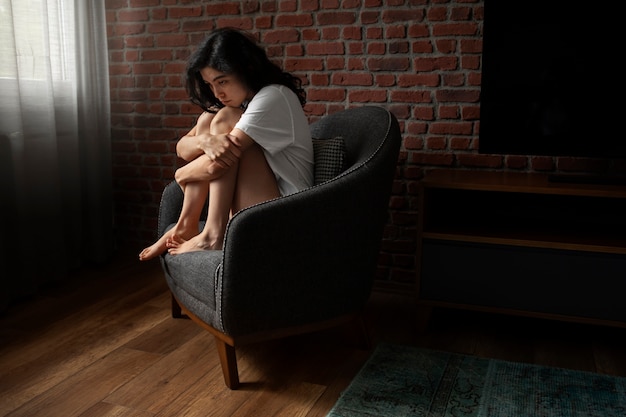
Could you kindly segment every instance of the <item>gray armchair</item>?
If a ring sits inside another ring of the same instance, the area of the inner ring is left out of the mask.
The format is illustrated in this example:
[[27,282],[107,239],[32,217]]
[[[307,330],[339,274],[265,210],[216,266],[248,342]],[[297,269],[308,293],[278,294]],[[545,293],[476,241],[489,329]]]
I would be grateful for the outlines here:
[[[226,385],[234,390],[239,384],[235,347],[245,344],[317,330],[358,319],[369,297],[376,269],[383,229],[387,219],[390,193],[396,168],[401,138],[398,122],[391,113],[381,107],[363,107],[346,110],[327,116],[311,125],[312,137],[320,139],[343,138],[345,150],[342,172],[337,176],[298,193],[259,204],[236,213],[228,224],[222,251],[200,251],[173,256],[165,253],[160,259],[172,296],[172,310],[174,318],[186,315],[215,336]],[[164,189],[159,216],[159,237],[177,221],[183,195],[176,183],[172,183]]]

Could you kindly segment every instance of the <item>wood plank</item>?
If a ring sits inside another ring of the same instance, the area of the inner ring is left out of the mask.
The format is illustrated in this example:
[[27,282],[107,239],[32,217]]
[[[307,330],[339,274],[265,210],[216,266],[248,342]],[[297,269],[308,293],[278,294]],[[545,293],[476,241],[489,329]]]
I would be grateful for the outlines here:
[[419,184],[424,187],[449,188],[475,190],[492,190],[525,193],[538,193],[587,196],[626,198],[626,187],[618,185],[611,185],[576,183],[553,182],[549,181],[548,175],[543,173],[535,173],[500,171],[480,171],[451,169],[436,169],[430,171]]
[[[132,340],[125,344],[124,347],[165,355],[170,354],[195,337],[206,332],[197,325],[188,319],[176,319],[168,317],[150,329],[138,335]],[[169,297],[166,302],[169,304]],[[152,305],[150,302],[145,305]]]
[[183,392],[187,390],[212,369],[220,366],[215,348],[214,339],[208,332],[203,332],[168,355],[138,376],[106,397],[106,402],[156,413],[160,411],[173,401]]
[[[101,293],[101,297],[84,306],[79,305],[75,307],[68,308],[74,297],[70,296],[68,300],[62,301],[64,313],[62,318],[48,319],[48,316],[59,317],[47,310],[49,306],[45,305],[42,309],[33,309],[23,317],[19,313],[17,318],[13,316],[2,321],[2,328],[14,327],[23,329],[23,333],[28,335],[19,339],[6,340],[0,349],[0,369],[7,370],[26,364],[38,356],[46,353],[47,349],[42,350],[40,346],[40,340],[46,340],[48,345],[57,346],[66,342],[70,339],[80,338],[93,340],[94,336],[106,337],[110,335],[101,333],[106,329],[120,329],[119,324],[124,323],[133,323],[132,317],[137,314],[132,310],[137,308],[165,291],[162,283],[148,274],[142,279],[138,279],[137,287],[131,287],[123,286],[109,295]],[[111,287],[112,283],[105,282],[100,284]],[[146,319],[143,323],[150,323],[150,319]],[[149,311],[159,311],[152,307]],[[38,321],[32,317],[39,317]]]
[[309,411],[324,391],[325,387],[320,385],[295,381],[291,383],[281,385],[273,390],[259,390],[254,392],[247,399],[232,415],[232,417],[263,416],[266,417],[304,417]]
[[152,417],[155,415],[146,411],[132,409],[130,408],[103,402],[98,402],[83,413],[78,417]]
[[[48,390],[99,360],[160,322],[168,319],[163,310],[140,304],[116,314],[92,317],[86,316],[80,321],[74,323],[62,321],[61,328],[56,327],[39,341],[33,341],[24,347],[24,352],[14,352],[4,357],[3,371],[0,377],[0,394],[9,409],[16,408]],[[9,360],[15,358],[16,367]]]
[[[264,376],[261,367],[248,366],[248,363],[242,362],[239,367],[240,371],[240,377],[242,381],[257,381],[255,382],[243,382],[238,390],[231,390],[224,384],[221,368],[217,366],[212,368],[187,390],[181,393],[181,395],[156,414],[156,417],[182,416],[189,417],[230,417],[256,390],[263,389],[264,383],[260,382]],[[218,352],[213,352],[216,356]]]
[[343,359],[343,363],[337,367],[337,373],[327,383],[326,389],[307,413],[305,417],[325,417],[330,410],[334,405],[343,391],[347,387],[371,354],[370,351],[359,350],[353,352]]
[[72,417],[79,416],[95,404],[100,402],[111,392],[122,386],[160,360],[162,356],[151,353],[121,348],[70,376],[5,416],[10,417],[46,417],[55,416]]

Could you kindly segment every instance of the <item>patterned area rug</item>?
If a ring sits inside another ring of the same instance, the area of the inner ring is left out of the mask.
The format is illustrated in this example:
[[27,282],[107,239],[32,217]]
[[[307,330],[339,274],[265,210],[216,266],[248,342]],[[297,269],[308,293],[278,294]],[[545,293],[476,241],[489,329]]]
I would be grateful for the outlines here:
[[327,417],[398,417],[403,416],[458,417],[626,417],[626,377],[615,377],[599,374],[489,359],[397,345],[380,344],[348,387],[343,393]]

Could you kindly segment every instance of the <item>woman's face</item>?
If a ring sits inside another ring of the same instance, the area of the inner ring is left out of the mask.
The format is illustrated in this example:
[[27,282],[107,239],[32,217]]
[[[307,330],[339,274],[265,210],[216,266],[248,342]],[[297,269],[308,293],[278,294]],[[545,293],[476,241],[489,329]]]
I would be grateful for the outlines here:
[[252,93],[236,76],[227,74],[216,70],[210,67],[205,67],[200,72],[204,82],[210,86],[211,90],[217,99],[225,106],[238,108],[246,101],[251,99],[253,95]]

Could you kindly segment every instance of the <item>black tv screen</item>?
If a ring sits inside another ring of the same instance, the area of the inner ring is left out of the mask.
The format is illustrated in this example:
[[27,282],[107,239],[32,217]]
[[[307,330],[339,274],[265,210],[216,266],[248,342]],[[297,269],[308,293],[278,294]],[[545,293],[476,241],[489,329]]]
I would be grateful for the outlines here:
[[479,149],[480,153],[626,158],[626,99],[623,86],[626,81],[626,71],[621,63],[626,39],[617,5],[604,2],[574,2],[567,0],[540,0],[517,2],[502,0],[484,0],[484,14]]

